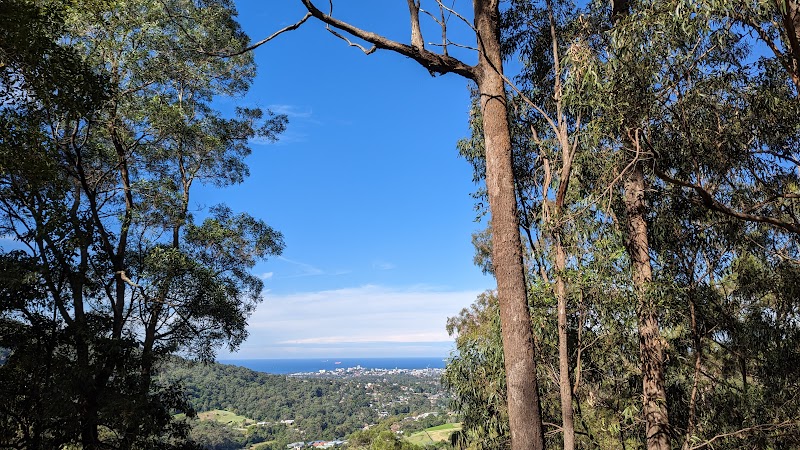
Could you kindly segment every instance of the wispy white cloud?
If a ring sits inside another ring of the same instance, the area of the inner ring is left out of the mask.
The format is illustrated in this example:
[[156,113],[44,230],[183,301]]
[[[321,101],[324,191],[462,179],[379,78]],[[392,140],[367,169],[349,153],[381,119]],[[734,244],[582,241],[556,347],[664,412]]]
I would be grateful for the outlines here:
[[382,261],[375,261],[373,264],[373,268],[379,270],[391,270],[397,267],[396,266],[396,265],[390,262]]
[[445,329],[447,318],[455,315],[474,300],[479,293],[475,291],[444,291],[424,286],[409,288],[391,288],[374,285],[299,293],[287,295],[268,295],[249,320],[250,337],[233,357],[244,358],[303,356],[364,356],[368,354],[407,355],[444,355],[453,344]]
[[308,141],[309,136],[307,133],[299,132],[294,129],[288,129],[280,134],[277,141],[276,145],[285,145],[297,143],[303,143]]
[[274,104],[266,107],[271,111],[277,114],[285,114],[289,119],[289,125],[287,129],[279,135],[277,141],[272,141],[263,137],[254,137],[249,142],[253,145],[270,145],[283,146],[298,143],[308,142],[309,137],[309,133],[305,132],[303,124],[321,125],[323,123],[314,118],[313,110],[310,107],[306,108],[298,106],[285,104]]
[[274,276],[274,272],[265,272],[258,276],[263,280],[267,280],[273,277]]
[[293,129],[288,129],[279,135],[277,141],[274,141],[264,137],[257,137],[251,138],[248,142],[252,145],[264,145],[279,146],[297,143],[306,142],[308,139],[308,134],[297,131]]
[[277,114],[283,114],[291,118],[311,118],[313,115],[313,110],[310,108],[303,108],[293,105],[279,104],[268,105],[268,109]]
[[284,277],[287,278],[322,275],[326,272],[314,266],[313,265],[297,261],[281,256],[277,258],[293,266],[299,271],[294,274],[291,274]]

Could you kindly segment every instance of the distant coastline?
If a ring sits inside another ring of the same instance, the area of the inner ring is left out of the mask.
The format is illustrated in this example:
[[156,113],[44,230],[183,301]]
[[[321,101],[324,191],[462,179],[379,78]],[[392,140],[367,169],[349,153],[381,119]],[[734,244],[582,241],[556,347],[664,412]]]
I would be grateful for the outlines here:
[[287,374],[309,372],[327,371],[339,369],[345,369],[358,366],[369,369],[407,369],[444,368],[447,360],[446,356],[440,357],[405,357],[383,358],[322,358],[270,359],[231,359],[219,360],[219,363],[244,367],[255,371],[273,374]]

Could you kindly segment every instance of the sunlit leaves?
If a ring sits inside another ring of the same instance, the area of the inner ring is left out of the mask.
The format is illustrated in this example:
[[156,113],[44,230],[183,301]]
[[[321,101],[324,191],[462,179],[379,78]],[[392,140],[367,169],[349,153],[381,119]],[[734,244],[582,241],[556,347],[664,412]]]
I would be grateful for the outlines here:
[[[34,367],[42,393],[59,377],[71,379],[64,402],[55,396],[53,417],[77,422],[59,444],[80,441],[84,448],[165,448],[185,440],[186,428],[172,423],[171,409],[187,408],[178,390],[152,382],[157,361],[177,351],[208,361],[220,346],[237,347],[246,336],[246,320],[261,299],[262,281],[249,272],[257,261],[282,252],[282,236],[262,221],[226,208],[197,209],[190,199],[197,182],[221,187],[242,182],[249,172],[245,162],[253,139],[272,141],[285,129],[286,117],[251,108],[238,108],[228,115],[214,109],[217,96],[244,96],[256,72],[251,54],[222,59],[210,51],[246,45],[247,39],[236,21],[232,3],[224,1],[124,1],[10,2],[12,9],[0,49],[4,95],[0,133],[0,232],[22,246],[33,267],[26,276],[36,282],[9,285],[9,299],[0,310],[4,325],[0,341],[16,338],[7,362],[3,369]],[[41,442],[54,424],[37,423],[41,434],[28,436],[22,424],[3,422],[26,439],[28,448],[51,448]],[[17,384],[3,393],[8,404],[27,399]],[[35,408],[23,405],[15,413],[34,417]],[[2,261],[28,261],[13,252]],[[32,359],[22,355],[39,348]]]

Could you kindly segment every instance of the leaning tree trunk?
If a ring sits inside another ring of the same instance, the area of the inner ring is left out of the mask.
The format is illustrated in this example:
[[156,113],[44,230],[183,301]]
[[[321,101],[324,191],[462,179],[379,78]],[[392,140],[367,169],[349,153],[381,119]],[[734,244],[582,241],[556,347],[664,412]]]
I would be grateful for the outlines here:
[[512,163],[512,148],[508,123],[506,95],[502,70],[502,58],[499,40],[499,13],[497,0],[474,0],[475,22],[480,42],[481,50],[476,76],[480,99],[485,143],[486,181],[493,228],[493,262],[497,284],[507,385],[507,398],[512,446],[512,450],[544,449],[532,335],[530,312],[528,305]]
[[666,405],[666,393],[664,383],[664,359],[656,308],[651,297],[646,290],[652,281],[652,269],[649,255],[648,226],[645,220],[646,205],[645,200],[645,182],[641,164],[637,163],[627,176],[624,185],[624,201],[627,224],[627,248],[632,267],[634,288],[638,302],[637,311],[643,391],[643,412],[646,422],[646,442],[648,450],[670,450],[669,422]]
[[493,228],[493,259],[499,301],[507,383],[507,396],[512,446],[512,450],[543,450],[544,446],[530,315],[528,305],[512,164],[511,144],[501,52],[499,0],[473,0],[475,29],[479,52],[479,63],[473,67],[443,52],[435,53],[425,49],[419,25],[419,1],[407,0],[411,17],[412,45],[402,44],[337,19],[317,8],[311,0],[300,0],[308,11],[308,15],[295,24],[285,28],[247,49],[251,50],[284,32],[295,29],[312,16],[324,22],[330,29],[334,28],[373,44],[370,49],[353,43],[337,32],[337,36],[360,48],[368,55],[378,49],[389,50],[413,59],[433,73],[455,73],[476,82],[480,96],[486,155],[486,182]]

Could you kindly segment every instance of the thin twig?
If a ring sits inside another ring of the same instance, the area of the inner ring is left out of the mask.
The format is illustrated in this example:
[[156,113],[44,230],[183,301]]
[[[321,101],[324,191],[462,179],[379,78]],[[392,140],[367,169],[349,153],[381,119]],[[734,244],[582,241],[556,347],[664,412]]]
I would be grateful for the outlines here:
[[282,34],[286,32],[294,30],[298,28],[310,18],[312,15],[309,11],[302,19],[295,23],[279,30],[266,38],[259,41],[254,44],[236,52],[226,54],[222,53],[211,53],[201,50],[201,52],[212,56],[227,58],[240,55],[253,50],[270,41]]
[[368,49],[361,45],[357,43],[351,41],[346,37],[339,33],[333,29],[327,24],[325,29],[335,36],[345,41],[350,46],[359,48],[365,55],[369,55],[377,50],[377,46],[375,45]]
[[439,25],[442,26],[442,22],[437,18],[430,12],[422,8],[420,8],[420,12],[425,14],[427,15],[435,22]]
[[713,447],[712,443],[717,440],[732,437],[740,438],[749,433],[764,431],[777,430],[783,428],[799,427],[800,422],[787,421],[777,424],[763,424],[745,428],[727,433],[719,434],[708,440],[697,445],[690,447],[690,450],[695,450],[707,447]]
[[457,12],[453,9],[442,4],[441,0],[437,0],[437,2],[443,9],[447,11],[451,14],[454,15],[465,23],[471,29],[478,35],[478,31],[472,23]]
[[459,44],[448,40],[446,45],[430,42],[427,44],[432,46],[439,47],[444,47],[444,48],[446,52],[446,47],[449,45],[456,47],[462,48],[475,51],[479,51],[479,49],[474,47],[468,46],[463,44]]

